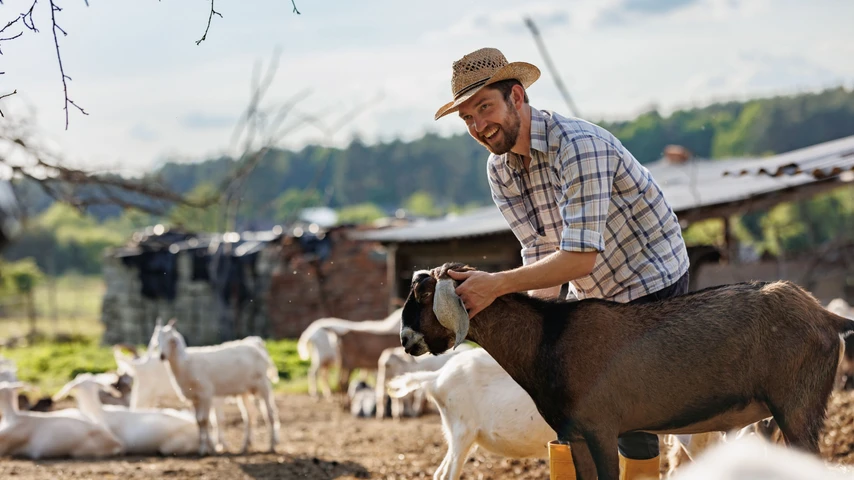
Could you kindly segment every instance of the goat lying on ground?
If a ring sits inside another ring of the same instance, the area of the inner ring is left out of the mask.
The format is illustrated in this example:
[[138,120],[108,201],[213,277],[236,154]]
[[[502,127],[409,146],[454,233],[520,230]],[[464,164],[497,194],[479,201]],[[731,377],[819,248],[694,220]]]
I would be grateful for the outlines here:
[[377,407],[373,388],[364,380],[360,379],[351,382],[348,388],[348,395],[350,406],[350,412],[354,417],[365,418],[371,418],[375,415]]
[[112,388],[107,384],[99,383],[93,375],[84,373],[78,375],[53,396],[53,401],[58,401],[71,394],[76,398],[79,409],[97,423],[108,429],[123,443],[125,453],[138,454],[186,455],[198,451],[198,426],[192,413],[170,409],[147,409],[131,410],[124,406],[104,405],[99,400],[99,391],[105,390],[109,392]]
[[450,357],[445,365],[438,370],[406,373],[389,380],[389,390],[390,396],[400,398],[417,389],[423,390],[440,411],[443,433],[448,445],[446,455],[434,474],[433,480],[455,480],[460,478],[461,470],[473,445],[477,445],[497,455],[514,458],[548,458],[547,442],[554,439],[555,433],[538,412],[531,398],[483,348],[464,351]]
[[19,411],[13,399],[17,389],[26,385],[19,382],[0,382],[0,409],[2,416],[0,423],[0,455],[22,456],[33,459],[64,457],[80,458],[84,457],[99,458],[118,454],[123,451],[123,445],[108,429],[79,414],[77,410],[71,414],[61,410],[56,412],[37,412]]
[[[20,411],[37,411],[46,412],[50,410],[53,404],[51,397],[43,397],[37,400],[36,404],[32,404],[27,396],[23,393],[17,393],[17,406]],[[6,382],[13,383],[18,382],[17,371],[17,366],[13,360],[0,356],[0,382]]]
[[545,300],[518,293],[501,296],[471,320],[455,291],[455,281],[446,274],[447,269],[473,270],[460,264],[446,264],[431,271],[417,271],[402,316],[401,343],[409,354],[441,353],[469,339],[483,347],[531,397],[544,418],[557,434],[557,441],[569,445],[578,479],[615,480],[619,478],[618,435],[639,430],[660,435],[735,430],[773,415],[789,445],[818,455],[818,439],[843,347],[841,333],[854,331],[854,322],[825,310],[809,293],[791,282],[751,282],[710,288],[642,306],[594,299],[577,301]]
[[194,406],[199,429],[199,454],[205,456],[208,451],[210,405],[214,397],[243,396],[244,402],[239,404],[245,428],[242,452],[247,451],[251,437],[251,424],[245,405],[252,395],[263,399],[267,417],[267,426],[270,433],[269,452],[275,452],[275,446],[278,442],[279,419],[271,384],[279,380],[277,371],[268,354],[254,342],[236,341],[208,347],[187,347],[183,336],[170,324],[161,329],[159,336],[161,359],[167,361],[174,380],[182,393]]

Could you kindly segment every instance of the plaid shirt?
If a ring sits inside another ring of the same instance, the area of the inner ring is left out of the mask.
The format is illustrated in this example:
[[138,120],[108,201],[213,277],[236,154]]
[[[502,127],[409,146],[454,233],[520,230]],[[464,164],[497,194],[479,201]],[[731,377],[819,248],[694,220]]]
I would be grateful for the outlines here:
[[523,247],[521,253],[524,265],[531,264],[558,250],[600,252],[590,275],[572,281],[578,298],[603,298],[621,302],[628,302],[669,286],[688,271],[689,261],[677,218],[651,175],[613,135],[601,127],[576,118],[566,118],[552,112],[531,108],[531,160],[528,173],[524,171],[522,158],[512,152],[504,155],[489,155],[488,177],[493,199]]

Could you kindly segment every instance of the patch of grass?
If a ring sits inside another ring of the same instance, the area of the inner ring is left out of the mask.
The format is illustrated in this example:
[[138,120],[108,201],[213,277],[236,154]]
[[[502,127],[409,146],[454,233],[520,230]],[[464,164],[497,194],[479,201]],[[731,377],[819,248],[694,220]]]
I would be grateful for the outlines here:
[[[99,345],[103,329],[100,319],[101,306],[105,287],[101,276],[83,276],[70,274],[55,278],[47,278],[36,287],[35,300],[37,315],[36,327],[39,334],[33,344],[14,348],[0,347],[0,354],[15,361],[18,366],[18,375],[20,379],[31,384],[45,394],[52,394],[79,373],[114,371],[116,367],[111,347]],[[266,340],[266,346],[279,372],[280,382],[274,386],[277,392],[298,393],[308,392],[306,378],[309,362],[300,360],[296,350],[296,340]],[[19,299],[12,296],[0,297],[6,316],[0,319],[0,341],[7,338],[26,335],[30,329],[29,321]],[[55,341],[58,335],[65,338],[64,342]]]
[[45,394],[55,393],[60,387],[79,373],[88,372],[97,373],[114,370],[115,366],[111,348],[98,345],[97,337],[83,337],[67,343],[59,343],[48,341],[41,341],[25,347],[17,348],[0,348],[0,354],[14,361],[18,368],[17,376],[23,381],[31,384]]
[[[18,367],[18,377],[23,381],[31,384],[45,395],[53,394],[78,374],[85,372],[98,373],[115,370],[116,366],[110,346],[99,345],[99,336],[76,336],[68,342],[60,343],[48,340],[42,340],[26,347],[14,348],[0,348],[0,355],[13,360]],[[276,392],[291,393],[307,393],[306,376],[309,362],[300,360],[296,351],[296,340],[266,340],[267,349],[279,371],[280,381],[275,387]],[[140,346],[141,351],[146,346]]]

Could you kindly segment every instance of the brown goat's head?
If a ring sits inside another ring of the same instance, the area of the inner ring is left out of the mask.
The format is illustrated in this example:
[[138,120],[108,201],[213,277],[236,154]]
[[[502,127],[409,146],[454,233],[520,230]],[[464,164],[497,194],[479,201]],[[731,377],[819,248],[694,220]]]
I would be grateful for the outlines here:
[[403,307],[401,327],[401,343],[407,353],[416,356],[429,352],[436,355],[459,345],[465,340],[469,326],[468,314],[462,302],[455,292],[456,282],[447,275],[447,270],[464,271],[475,269],[459,263],[447,263],[439,267],[429,270],[414,271],[410,293]]

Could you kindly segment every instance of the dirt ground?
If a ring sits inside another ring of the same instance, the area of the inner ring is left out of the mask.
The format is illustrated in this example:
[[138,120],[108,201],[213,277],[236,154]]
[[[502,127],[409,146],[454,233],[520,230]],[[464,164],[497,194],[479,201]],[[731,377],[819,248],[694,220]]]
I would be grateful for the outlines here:
[[[206,457],[119,457],[96,461],[0,459],[0,479],[152,479],[406,479],[430,478],[444,456],[446,449],[438,415],[433,413],[400,421],[354,418],[335,404],[315,401],[304,395],[281,395],[277,398],[281,421],[281,441],[276,454],[263,453],[269,442],[264,426],[254,427],[252,447],[247,455],[231,453]],[[822,455],[833,463],[854,464],[854,392],[845,392],[832,397],[826,429],[822,436]],[[545,459],[506,459],[477,449],[463,468],[463,479],[548,479],[548,465]],[[242,429],[237,409],[230,405],[227,414],[226,440],[230,451],[234,452],[242,440]]]

